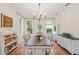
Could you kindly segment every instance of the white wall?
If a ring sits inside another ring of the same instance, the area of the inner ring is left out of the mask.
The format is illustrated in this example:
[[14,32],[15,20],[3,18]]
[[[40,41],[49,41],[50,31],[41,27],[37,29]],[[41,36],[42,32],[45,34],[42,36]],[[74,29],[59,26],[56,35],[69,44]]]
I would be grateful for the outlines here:
[[56,23],[60,25],[60,33],[64,32],[68,32],[73,34],[75,37],[79,37],[79,4],[75,3],[77,4],[70,4],[69,6],[65,7],[65,9],[55,17]]
[[[4,3],[0,4],[0,13],[2,13],[2,14],[10,17],[13,18],[13,25],[12,29],[14,29],[17,33],[19,37],[20,35],[20,19],[21,19],[23,18],[18,15],[17,14],[16,10],[14,9],[12,8],[14,7],[12,7],[8,4],[5,3],[3,4]],[[19,38],[18,40],[20,40]]]

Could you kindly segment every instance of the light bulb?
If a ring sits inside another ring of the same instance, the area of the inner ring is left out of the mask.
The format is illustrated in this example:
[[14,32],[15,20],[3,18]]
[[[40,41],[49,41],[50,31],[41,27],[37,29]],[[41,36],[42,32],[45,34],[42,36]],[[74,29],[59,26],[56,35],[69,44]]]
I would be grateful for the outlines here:
[[44,13],[44,16],[46,16],[46,13]]
[[33,15],[34,16],[37,14],[34,12]]
[[41,15],[42,14],[41,10],[39,14]]

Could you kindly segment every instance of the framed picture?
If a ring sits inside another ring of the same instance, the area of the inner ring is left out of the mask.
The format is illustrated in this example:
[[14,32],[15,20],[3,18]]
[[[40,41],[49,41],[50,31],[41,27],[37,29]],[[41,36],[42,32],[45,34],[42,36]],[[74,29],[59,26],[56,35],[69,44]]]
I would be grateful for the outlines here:
[[1,14],[1,27],[13,27],[13,19],[11,17],[7,16]]

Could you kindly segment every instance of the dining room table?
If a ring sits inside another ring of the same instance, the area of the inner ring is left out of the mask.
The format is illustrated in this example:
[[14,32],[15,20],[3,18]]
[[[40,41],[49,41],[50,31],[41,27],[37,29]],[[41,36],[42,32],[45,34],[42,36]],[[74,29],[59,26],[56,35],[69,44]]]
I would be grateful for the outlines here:
[[48,55],[49,54],[52,47],[52,44],[50,40],[44,35],[43,34],[40,38],[42,39],[40,40],[36,39],[37,37],[35,36],[37,35],[33,36],[30,38],[26,44],[26,49],[28,50],[27,53],[27,54],[32,55]]

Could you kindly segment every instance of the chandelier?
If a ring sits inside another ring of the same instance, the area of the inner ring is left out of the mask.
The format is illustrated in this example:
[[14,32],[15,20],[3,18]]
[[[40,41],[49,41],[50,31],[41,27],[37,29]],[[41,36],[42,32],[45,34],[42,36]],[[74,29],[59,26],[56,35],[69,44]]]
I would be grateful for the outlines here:
[[46,17],[46,12],[42,12],[41,9],[41,5],[42,4],[38,3],[38,14],[37,12],[33,12],[33,17],[34,19],[38,19],[40,22],[41,19],[45,19]]

